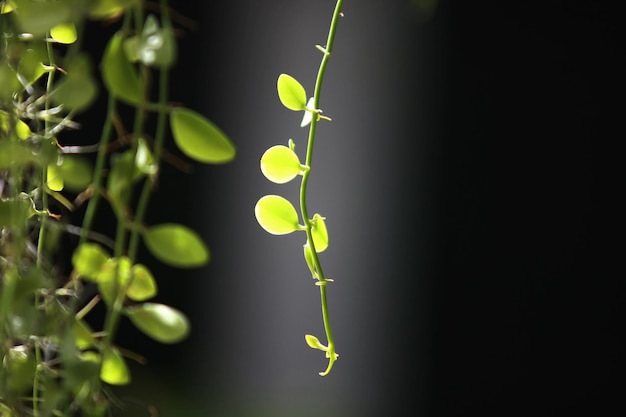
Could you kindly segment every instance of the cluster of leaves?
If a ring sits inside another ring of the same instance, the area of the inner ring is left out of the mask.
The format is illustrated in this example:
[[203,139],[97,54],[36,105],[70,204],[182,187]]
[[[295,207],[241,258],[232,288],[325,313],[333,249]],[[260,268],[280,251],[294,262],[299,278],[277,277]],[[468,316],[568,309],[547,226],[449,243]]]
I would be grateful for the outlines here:
[[[157,283],[149,268],[136,260],[140,241],[155,258],[168,265],[183,268],[201,267],[209,261],[210,253],[200,236],[188,227],[176,223],[145,224],[144,217],[161,171],[167,127],[181,153],[201,163],[226,163],[235,157],[235,148],[226,135],[211,122],[193,110],[168,103],[168,74],[176,59],[176,36],[166,0],[161,0],[154,14],[146,14],[142,0],[1,0],[0,5],[0,361],[0,416],[103,416],[111,409],[105,385],[123,385],[132,380],[126,360],[140,357],[119,345],[115,337],[119,321],[127,317],[139,330],[160,343],[176,343],[187,336],[190,324],[182,312],[170,306],[150,301],[157,293]],[[64,145],[62,132],[79,128],[74,116],[89,110],[102,92],[91,57],[81,43],[84,27],[91,21],[121,22],[119,30],[110,38],[98,64],[109,105],[99,142],[77,146]],[[106,203],[114,214],[117,225],[114,236],[93,229],[95,212]],[[104,322],[95,331],[86,316],[101,302],[106,310]],[[71,266],[65,267],[59,253],[60,238],[72,242]],[[135,115],[131,129],[125,129],[120,112]],[[157,119],[154,132],[146,127],[149,112]],[[54,214],[50,209],[50,199],[64,209]],[[97,152],[94,159],[82,155],[91,149]],[[150,87],[154,75],[158,77],[157,87]]]

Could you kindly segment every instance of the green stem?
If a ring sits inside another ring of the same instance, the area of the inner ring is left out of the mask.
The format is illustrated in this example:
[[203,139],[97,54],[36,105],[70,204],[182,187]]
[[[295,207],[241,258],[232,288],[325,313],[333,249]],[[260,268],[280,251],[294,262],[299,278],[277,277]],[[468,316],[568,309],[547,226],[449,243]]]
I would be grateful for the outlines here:
[[[158,87],[159,107],[153,152],[153,156],[156,164],[160,166],[160,161],[163,149],[163,145],[165,137],[165,132],[167,117],[169,113],[166,105],[168,98],[169,72],[167,68],[161,68],[159,75],[159,83]],[[142,224],[149,202],[154,179],[148,177],[144,182],[142,190],[139,198],[134,220],[135,225]],[[128,256],[133,261],[137,254],[141,228],[135,227],[131,233]],[[161,0],[162,22],[163,26],[168,28],[170,24],[169,15],[169,11],[166,0]]]
[[107,108],[107,114],[101,134],[99,142],[98,149],[94,171],[94,177],[91,186],[91,198],[89,199],[83,221],[80,238],[80,244],[85,243],[91,229],[95,217],[95,213],[101,197],[101,191],[106,159],[108,152],[108,146],[111,135],[111,131],[113,123],[113,119],[116,109],[116,101],[113,95],[109,93]]
[[[111,131],[116,110],[116,101],[114,95],[109,92],[107,104],[107,115],[102,130],[99,142],[95,168],[94,169],[94,176],[91,187],[92,194],[87,206],[83,221],[79,243],[81,244],[86,242],[94,220],[96,211],[101,197],[101,190],[106,160],[108,153],[108,146],[111,135]],[[130,14],[125,12],[122,30],[127,31],[131,25]]]
[[[301,212],[306,228],[307,241],[310,246],[319,282],[322,314],[328,345],[328,349],[327,354],[329,358],[329,363],[327,368],[324,372],[320,372],[321,376],[328,375],[332,368],[337,356],[335,350],[334,339],[330,323],[328,307],[326,285],[328,281],[323,272],[317,251],[316,251],[312,235],[312,224],[308,212],[306,201],[306,197],[308,181],[312,166],[312,161],[315,138],[317,126],[319,119],[318,115],[313,115],[309,131],[305,164],[309,169],[305,170],[302,176],[300,195],[300,200]],[[313,103],[314,109],[319,109],[319,104],[322,86],[327,64],[331,54],[333,47],[337,25],[340,17],[343,0],[338,0],[336,4],[331,23],[325,48],[322,48],[323,55],[318,72],[314,90]]]

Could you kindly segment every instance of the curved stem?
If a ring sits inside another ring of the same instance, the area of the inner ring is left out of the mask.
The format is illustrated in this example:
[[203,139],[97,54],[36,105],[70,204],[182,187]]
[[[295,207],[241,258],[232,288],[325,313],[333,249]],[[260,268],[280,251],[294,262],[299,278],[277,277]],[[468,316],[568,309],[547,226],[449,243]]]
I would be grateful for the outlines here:
[[[308,181],[312,166],[312,160],[317,124],[320,118],[314,115],[310,125],[305,164],[309,169],[305,170],[302,176],[300,192],[300,199],[301,213],[306,227],[307,241],[310,246],[319,282],[322,313],[324,326],[328,344],[327,355],[329,359],[329,363],[327,368],[324,372],[320,372],[321,377],[329,374],[337,357],[329,316],[326,287],[327,279],[324,274],[312,236],[312,223],[308,213],[306,196]],[[336,4],[332,18],[327,41],[325,48],[319,48],[323,54],[316,80],[313,99],[313,105],[315,109],[319,109],[319,104],[322,86],[327,64],[331,54],[333,47],[337,25],[340,17],[343,0],[338,0]]]

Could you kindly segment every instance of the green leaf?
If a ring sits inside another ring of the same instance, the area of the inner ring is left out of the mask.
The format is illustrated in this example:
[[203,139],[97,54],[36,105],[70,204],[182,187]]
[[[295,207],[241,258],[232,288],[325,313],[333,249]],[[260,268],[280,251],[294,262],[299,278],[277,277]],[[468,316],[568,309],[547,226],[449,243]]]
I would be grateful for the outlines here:
[[62,162],[60,168],[66,188],[71,191],[78,192],[82,191],[87,188],[92,181],[92,174],[93,170],[89,161],[84,157],[77,155],[63,155]]
[[135,301],[144,301],[155,296],[157,293],[157,284],[152,274],[148,268],[141,264],[135,264],[131,270],[132,280],[127,290],[126,296]]
[[47,71],[45,65],[49,60],[47,52],[43,46],[38,44],[36,44],[25,50],[22,54],[17,68],[17,72],[24,83],[29,86],[39,79]]
[[155,175],[158,169],[158,166],[155,162],[152,154],[144,138],[139,138],[135,158],[135,165],[138,171],[144,174],[149,175]]
[[209,262],[210,254],[208,249],[200,237],[192,230],[184,226],[177,224],[170,224],[166,223],[150,227],[144,232],[143,237],[145,243],[147,247],[154,256],[163,262],[172,266],[187,268],[203,266]]
[[36,361],[34,355],[23,345],[18,345],[10,348],[2,360],[3,372],[8,390],[14,393],[22,393],[31,388],[36,368]]
[[[304,127],[311,123],[313,116],[313,112],[309,110],[305,110],[302,121],[301,122],[301,127]],[[311,97],[307,103],[306,105],[307,109],[313,108],[314,102],[314,97]]]
[[24,227],[26,222],[34,213],[34,203],[31,197],[24,193],[22,193],[16,198],[0,198],[0,230],[4,227],[16,227],[20,228]]
[[277,89],[280,101],[287,108],[294,111],[299,111],[304,110],[307,102],[306,92],[303,86],[294,78],[286,74],[281,74],[277,81]]
[[171,307],[166,305],[149,302],[126,308],[125,313],[137,328],[153,339],[163,343],[176,343],[186,338],[189,333],[189,322],[185,315],[181,312]]
[[0,169],[5,169],[14,166],[19,167],[36,160],[37,156],[34,155],[30,147],[21,142],[1,140],[0,143]]
[[132,264],[128,257],[123,256],[118,258],[110,258],[104,263],[96,276],[96,280],[98,284],[98,289],[103,299],[107,304],[112,305],[116,298],[124,296],[121,292],[126,286],[130,284],[132,276],[131,271]]
[[75,112],[83,110],[90,106],[97,96],[98,90],[98,85],[92,75],[92,65],[87,55],[79,54],[69,59],[66,65],[66,76],[56,85],[51,98],[56,105],[61,105],[74,111]]
[[109,257],[109,256],[100,245],[93,243],[84,243],[77,247],[72,256],[72,264],[75,270],[81,277],[93,280],[95,280],[98,273]]
[[74,43],[77,39],[77,34],[75,25],[72,23],[63,23],[54,26],[50,30],[50,35],[56,42],[64,44],[70,44]]
[[207,163],[223,163],[231,161],[235,156],[236,152],[235,148],[228,137],[214,124],[199,114],[191,110],[179,107],[171,111],[170,120],[174,141],[182,152],[191,158],[200,162]]
[[125,385],[131,382],[131,378],[130,372],[124,359],[118,350],[114,348],[110,348],[104,352],[100,375],[100,379],[105,382],[112,385]]
[[71,1],[46,1],[22,0],[16,3],[17,7],[16,17],[20,25],[22,31],[30,33],[36,36],[42,36],[52,28],[57,25],[71,21],[75,6]]
[[268,149],[261,158],[260,164],[262,173],[272,182],[280,184],[288,182],[301,173],[302,169],[299,159],[293,150],[283,145],[277,145]]
[[327,228],[325,224],[325,219],[320,215],[316,213],[311,221],[312,225],[311,233],[313,238],[313,242],[317,253],[320,253],[327,249],[329,242],[328,233]]
[[98,90],[96,82],[88,76],[68,76],[58,83],[52,97],[53,101],[56,105],[62,104],[66,108],[76,111],[84,110],[91,105],[97,96]]
[[55,191],[62,191],[64,187],[63,177],[59,166],[55,162],[47,165],[47,186],[50,190]]
[[73,325],[74,341],[76,348],[81,349],[86,349],[95,346],[96,340],[91,329],[87,323],[82,320],[77,319]]
[[299,222],[298,215],[295,209],[291,203],[283,197],[275,195],[266,195],[259,200],[255,207],[255,215],[258,222],[262,228],[271,234],[278,235],[288,234],[294,231],[301,229]]
[[20,83],[16,73],[7,62],[3,59],[0,63],[0,80],[3,80],[0,83],[0,100],[13,100],[13,94],[17,91],[22,91],[22,86]]
[[327,351],[328,347],[322,344],[317,337],[307,334],[306,336],[305,334],[305,339],[308,346],[314,349],[322,350],[323,351]]
[[111,39],[108,44],[104,53],[102,64],[102,69],[103,81],[110,93],[117,98],[130,104],[138,104],[142,99],[142,82],[135,68],[126,55],[123,49],[123,36],[122,32],[117,32]]

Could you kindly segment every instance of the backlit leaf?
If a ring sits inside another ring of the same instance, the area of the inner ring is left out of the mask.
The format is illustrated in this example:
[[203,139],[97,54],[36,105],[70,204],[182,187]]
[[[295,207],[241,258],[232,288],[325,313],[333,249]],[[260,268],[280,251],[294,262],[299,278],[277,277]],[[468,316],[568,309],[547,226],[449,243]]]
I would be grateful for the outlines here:
[[312,220],[312,227],[311,232],[316,252],[320,253],[327,249],[329,241],[327,228],[325,224],[325,219],[321,216],[319,214],[315,214]]
[[56,42],[64,44],[70,44],[74,43],[77,39],[77,34],[75,25],[72,23],[63,23],[54,26],[50,30],[50,35]]
[[289,75],[285,74],[281,74],[277,81],[277,89],[280,101],[287,108],[294,111],[304,110],[307,101],[306,92],[304,88],[296,79]]
[[235,156],[236,152],[235,148],[228,137],[214,124],[199,114],[191,110],[179,107],[171,111],[170,120],[174,140],[181,151],[192,159],[205,163],[223,163],[231,161]]
[[155,296],[157,293],[157,284],[152,274],[148,268],[141,264],[137,264],[132,267],[131,272],[132,280],[127,290],[126,295],[131,299],[137,301],[144,301]]
[[200,237],[192,230],[184,226],[177,224],[167,224],[167,223],[150,227],[143,234],[144,241],[147,247],[154,256],[163,262],[173,266],[187,268],[204,266],[209,261],[210,255],[208,249]]
[[101,268],[107,260],[109,256],[100,245],[93,243],[84,243],[77,247],[72,256],[72,264],[76,272],[82,277],[95,280],[97,275]]
[[62,173],[59,167],[56,163],[52,163],[47,165],[47,186],[50,190],[55,191],[62,191],[64,186]]
[[126,308],[125,313],[137,328],[153,339],[163,343],[176,343],[183,340],[189,333],[190,328],[188,320],[183,313],[169,306],[161,304],[148,302]]
[[130,372],[124,359],[119,351],[113,347],[104,352],[102,360],[102,365],[100,375],[100,379],[105,382],[112,385],[125,385],[131,382],[131,377]]
[[257,220],[261,227],[271,234],[278,235],[287,234],[300,229],[298,215],[295,209],[291,203],[283,197],[275,195],[266,195],[259,200],[255,207],[255,215]]
[[266,177],[272,182],[280,184],[288,182],[300,174],[302,168],[298,157],[292,149],[282,145],[277,145],[268,149],[263,155],[260,162],[261,170]]

